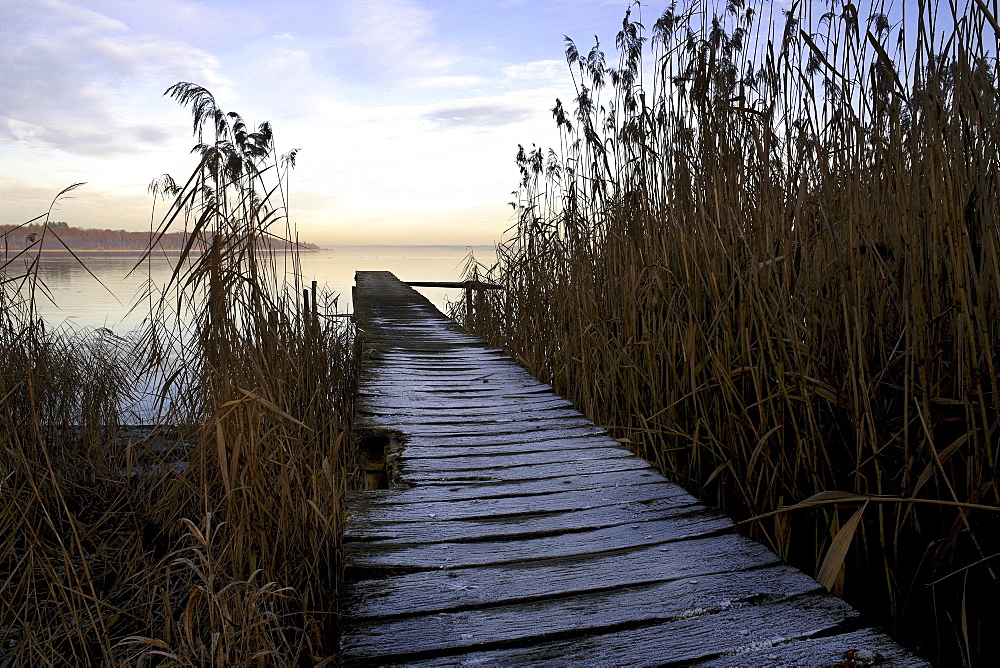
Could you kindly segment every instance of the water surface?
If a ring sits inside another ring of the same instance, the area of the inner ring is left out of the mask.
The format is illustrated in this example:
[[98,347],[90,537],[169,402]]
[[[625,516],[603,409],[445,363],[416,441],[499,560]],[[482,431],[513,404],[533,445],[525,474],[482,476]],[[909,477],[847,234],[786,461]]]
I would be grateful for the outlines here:
[[[149,310],[141,305],[130,313],[131,308],[148,289],[149,283],[161,289],[169,280],[177,255],[154,258],[151,264],[129,274],[139,257],[135,253],[81,252],[79,256],[86,268],[70,255],[62,253],[45,253],[42,260],[41,275],[52,301],[44,297],[38,298],[39,311],[49,325],[57,326],[66,323],[79,327],[105,327],[120,335],[133,330]],[[342,313],[352,312],[351,288],[354,284],[354,272],[358,270],[388,270],[404,281],[459,281],[466,260],[471,251],[479,262],[489,265],[495,258],[495,249],[490,247],[444,246],[347,246],[301,254],[301,274],[306,283],[314,280],[338,294],[337,310]],[[461,295],[461,289],[418,288],[436,306],[445,313],[448,301],[457,301]]]

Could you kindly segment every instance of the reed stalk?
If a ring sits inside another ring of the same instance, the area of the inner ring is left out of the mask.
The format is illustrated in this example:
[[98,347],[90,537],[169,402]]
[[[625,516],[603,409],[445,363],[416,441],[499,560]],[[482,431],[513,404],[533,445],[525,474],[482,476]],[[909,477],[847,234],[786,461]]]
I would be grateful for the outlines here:
[[[287,174],[296,154],[277,155],[268,123],[249,130],[238,115],[221,111],[208,90],[182,82],[167,93],[193,110],[199,164],[183,186],[161,177],[151,189],[170,203],[155,232],[162,235],[182,227],[188,240],[168,286],[153,286],[135,307],[150,309],[143,327],[122,338],[108,332],[53,330],[38,318],[34,303],[46,292],[35,254],[13,251],[4,255],[0,314],[0,526],[0,665],[278,665],[330,661],[336,656],[336,613],[344,498],[352,465],[350,421],[355,375],[353,334],[341,318],[324,318],[317,308],[307,315],[300,302],[294,229],[287,219]],[[151,382],[161,401],[157,423],[137,429],[132,409]]]
[[[949,664],[990,665],[1000,660],[996,601],[1000,590],[998,371],[1000,292],[998,32],[995,3],[876,2],[864,8],[849,2],[795,3],[785,12],[766,2],[690,0],[672,4],[645,27],[632,9],[617,33],[613,58],[566,40],[566,55],[577,98],[551,109],[561,137],[558,148],[519,150],[515,224],[483,279],[506,288],[480,295],[471,328],[504,348],[630,447],[705,499],[743,521],[750,533],[842,595],[923,655]],[[794,504],[835,492],[831,502]]]

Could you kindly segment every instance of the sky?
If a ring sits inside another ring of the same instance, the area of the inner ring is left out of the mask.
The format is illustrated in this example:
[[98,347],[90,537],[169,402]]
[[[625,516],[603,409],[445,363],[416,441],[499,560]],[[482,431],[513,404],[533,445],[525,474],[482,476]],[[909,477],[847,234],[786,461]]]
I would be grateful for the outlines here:
[[[512,221],[509,203],[519,178],[514,160],[518,144],[547,146],[558,142],[550,111],[557,97],[568,103],[574,94],[562,51],[564,34],[589,48],[596,33],[610,47],[629,3],[625,0],[268,0],[90,0],[0,0],[0,224],[20,223],[45,212],[56,193],[76,182],[87,183],[59,202],[51,217],[75,226],[135,230],[149,229],[153,203],[146,186],[163,172],[184,180],[196,166],[190,112],[162,93],[175,82],[188,81],[208,87],[223,110],[239,112],[251,125],[271,121],[279,153],[300,148],[291,179],[290,213],[303,240],[330,246],[370,244],[490,244],[501,240]],[[642,8],[652,18],[666,2]]]

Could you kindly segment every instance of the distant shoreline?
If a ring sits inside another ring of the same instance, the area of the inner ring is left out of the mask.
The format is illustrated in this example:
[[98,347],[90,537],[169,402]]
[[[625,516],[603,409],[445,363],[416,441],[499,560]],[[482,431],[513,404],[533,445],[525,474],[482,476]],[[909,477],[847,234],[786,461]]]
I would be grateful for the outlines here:
[[[140,255],[149,252],[148,249],[115,249],[111,248],[93,249],[41,248],[43,249],[9,249],[6,253],[19,253],[32,254],[36,253],[49,254],[64,254],[68,255],[81,253],[122,254]],[[160,254],[183,254],[183,249],[168,248],[170,249],[154,248],[151,253]],[[282,248],[266,249],[262,248],[260,252],[288,252],[292,249]],[[298,248],[299,252],[313,252],[329,249],[313,248]],[[205,249],[197,248],[191,248],[188,253],[202,253]]]
[[[47,224],[11,225],[0,225],[0,235],[6,252],[93,253],[143,253],[151,250],[169,253],[184,253],[186,248],[191,251],[210,242],[212,235],[207,235],[200,239],[198,244],[192,244],[188,230],[175,232],[142,232],[122,230],[82,228],[72,227],[61,220]],[[302,250],[316,250],[318,246],[310,242],[273,238],[266,240],[272,249],[283,251],[293,247]],[[46,240],[47,235],[53,235],[51,241]]]
[[[363,249],[431,248],[453,250],[467,249],[476,250],[494,250],[497,246],[490,244],[473,245],[459,244],[346,244],[333,247],[301,247],[297,249],[301,252],[338,251]],[[98,249],[76,248],[71,249],[46,247],[41,249],[8,249],[7,253],[33,253],[56,254],[88,253],[115,254],[145,254],[149,249],[107,248]],[[181,254],[184,249],[172,248],[155,248],[153,252],[160,254]],[[271,249],[261,249],[261,253],[271,250],[278,252],[288,252],[293,249],[285,248],[275,248]],[[202,253],[203,249],[193,248],[188,252],[195,253]]]

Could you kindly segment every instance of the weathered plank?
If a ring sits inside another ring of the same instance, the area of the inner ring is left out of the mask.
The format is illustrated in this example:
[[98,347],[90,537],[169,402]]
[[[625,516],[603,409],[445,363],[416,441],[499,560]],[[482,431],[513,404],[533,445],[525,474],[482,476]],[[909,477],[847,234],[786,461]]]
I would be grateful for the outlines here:
[[481,444],[453,446],[450,441],[445,444],[417,445],[413,443],[427,443],[428,439],[407,442],[405,450],[407,458],[448,458],[457,456],[480,455],[499,455],[561,451],[569,453],[594,447],[608,447],[606,439],[577,438],[549,441],[507,442],[495,445]]
[[494,425],[501,425],[509,427],[547,426],[578,426],[584,424],[586,419],[577,412],[564,409],[536,410],[526,413],[522,407],[513,407],[503,411],[495,411],[491,413],[476,414],[474,410],[459,411],[457,410],[436,416],[423,415],[428,411],[404,413],[391,410],[369,411],[358,414],[366,418],[390,419],[404,430],[412,428],[424,428],[442,432],[442,427],[466,426],[485,427],[491,431]]
[[449,457],[415,457],[411,451],[406,453],[405,466],[412,470],[424,470],[441,471],[502,468],[516,468],[547,464],[565,464],[573,462],[584,464],[596,460],[610,460],[614,459],[635,460],[633,455],[620,447],[605,444],[604,447],[594,447],[570,450],[561,449],[537,452],[503,454],[470,452],[466,454]]
[[621,457],[579,461],[569,460],[544,464],[536,464],[505,467],[434,470],[433,466],[438,460],[418,460],[414,462],[404,461],[401,471],[403,481],[413,484],[457,484],[462,482],[479,485],[483,484],[550,479],[570,474],[586,475],[627,470],[646,472],[653,476],[653,469],[646,464],[636,461],[634,457]]
[[[349,498],[354,499],[358,506],[421,503],[436,501],[453,501],[490,498],[546,495],[558,491],[598,490],[613,487],[641,484],[660,484],[664,478],[653,469],[639,473],[642,480],[636,480],[634,469],[645,464],[627,458],[630,468],[599,473],[564,475],[546,478],[511,481],[493,481],[484,476],[457,484],[453,482],[426,477],[416,486],[408,489],[376,490],[350,493]],[[661,486],[661,489],[669,489],[675,499],[680,494],[686,502],[695,503],[695,499],[682,492],[673,492],[674,488]]]
[[[407,387],[406,393],[415,397],[422,397],[428,400],[444,400],[481,399],[498,398],[502,399],[521,396],[541,398],[557,396],[550,386],[540,384],[535,386],[528,385],[513,387],[490,386],[460,389],[450,388],[437,388],[425,389],[418,386]],[[386,397],[387,393],[383,391],[379,392],[369,389],[362,396]]]
[[[606,436],[606,431],[592,424],[588,426],[563,429],[547,429],[527,431],[520,433],[481,434],[473,432],[431,433],[408,434],[407,443],[414,444],[424,444],[439,443],[443,445],[460,445],[464,446],[487,445],[494,445],[501,443],[549,442],[556,446],[559,442],[567,442],[571,439],[599,436]],[[603,444],[610,445],[617,445],[608,438]],[[387,425],[388,421],[377,423],[380,427]]]
[[435,408],[448,411],[454,417],[485,418],[489,416],[506,416],[530,411],[532,416],[539,420],[543,416],[557,416],[556,411],[572,411],[572,415],[579,415],[568,401],[555,395],[542,395],[546,397],[538,400],[516,399],[500,399],[492,398],[488,401],[465,404],[452,400],[441,402],[422,402],[412,399],[378,402],[367,400],[358,402],[357,414],[364,416],[373,415],[384,417],[405,417],[420,416],[427,417],[427,410]]
[[[352,515],[360,515],[365,521],[423,521],[428,519],[449,520],[486,518],[549,512],[562,512],[614,505],[632,501],[641,503],[661,499],[670,494],[669,487],[656,484],[642,484],[628,487],[559,491],[544,495],[492,498],[477,498],[460,501],[438,501],[413,504],[401,504],[365,506],[358,496],[353,500]],[[676,496],[687,496],[679,491]]]
[[399,544],[373,543],[346,543],[345,557],[353,568],[388,571],[512,564],[545,559],[554,559],[652,546],[693,537],[699,537],[730,530],[732,525],[728,519],[708,510],[703,509],[660,520],[646,521],[641,524],[626,524],[577,532],[567,532],[539,537],[519,537],[516,541],[507,537],[489,541]]
[[845,668],[863,668],[867,666],[890,666],[894,668],[922,667],[931,665],[900,647],[883,633],[872,629],[861,629],[834,635],[798,638],[779,635],[771,639],[766,638],[754,639],[742,646],[704,663],[694,664],[722,668],[756,668],[763,666],[841,666]]
[[345,602],[352,619],[401,616],[502,605],[513,605],[519,602],[566,597],[583,592],[610,590],[642,583],[655,583],[719,573],[743,571],[778,565],[777,557],[757,543],[736,536],[729,550],[722,553],[713,550],[718,544],[716,537],[677,542],[618,553],[595,555],[587,558],[535,563],[515,568],[479,567],[387,575],[383,578],[357,581],[347,592]]
[[473,389],[479,388],[479,384],[485,385],[517,383],[534,386],[538,382],[524,370],[513,365],[497,363],[488,368],[473,369],[468,371],[452,369],[433,370],[401,368],[397,365],[382,364],[368,367],[360,376],[361,381],[387,383],[407,383],[420,387],[426,384],[440,385],[453,390],[458,386],[466,385]]
[[345,664],[420,664],[581,665],[598,664],[823,665],[848,659],[847,651],[858,648],[902,665],[920,662],[877,632],[861,629],[856,612],[758,544],[738,534],[729,518],[698,504],[693,497],[626,450],[503,353],[458,328],[411,289],[385,272],[359,272],[355,305],[366,357],[360,381],[357,426],[364,434],[391,434],[403,448],[391,470],[413,487],[351,493],[345,534],[346,588],[341,607],[342,657]]
[[[593,663],[595,657],[626,657],[629,666],[659,666],[664,664],[756,668],[763,666],[841,666],[853,668],[868,666],[925,666],[930,665],[896,645],[884,634],[869,629],[837,633],[841,627],[849,626],[854,617],[844,604],[827,596],[808,595],[801,598],[756,606],[757,615],[747,616],[744,609],[738,607],[715,615],[698,616],[624,631],[539,644],[517,649],[502,649],[424,659],[421,665],[480,665],[533,666],[543,662],[548,666],[574,666]],[[780,627],[773,624],[775,617],[784,620]]]
[[675,497],[647,503],[628,503],[576,511],[491,518],[483,520],[428,520],[417,522],[368,522],[358,517],[353,518],[345,533],[345,541],[389,541],[403,543],[490,540],[522,540],[527,538],[596,529],[630,523],[635,529],[651,518],[664,519],[691,511],[692,507],[703,508],[693,499],[688,503],[679,502]]
[[523,439],[532,437],[539,438],[564,438],[572,436],[579,430],[585,435],[595,435],[593,423],[582,418],[564,418],[543,422],[538,421],[518,423],[506,422],[492,422],[468,423],[454,422],[442,425],[428,425],[406,420],[392,420],[394,427],[414,437],[428,436],[440,439],[455,438],[480,438],[487,442],[494,441],[507,435],[511,435]]
[[[507,648],[434,658],[423,661],[425,665],[480,665],[533,666],[543,662],[547,666],[576,666],[593,662],[595,657],[628,657],[627,665],[658,665],[707,660],[709,665],[718,665],[715,660],[731,653],[750,653],[749,648],[772,647],[797,639],[834,631],[855,619],[856,613],[841,601],[825,595],[806,594],[798,598],[746,605],[736,604],[718,611],[702,609],[667,620],[653,619],[637,628],[539,643],[523,648]],[[796,665],[765,660],[765,653],[759,663],[741,664],[755,666]],[[774,625],[774,619],[782,619],[780,627]]]
[[[624,586],[610,590],[581,593],[566,597],[391,619],[346,623],[341,636],[342,650],[360,660],[392,660],[397,657],[438,655],[485,646],[538,643],[570,635],[589,635],[652,623],[714,616],[726,611],[741,613],[730,624],[744,628],[765,612],[755,601],[780,600],[822,590],[814,580],[787,566],[773,566],[765,572],[755,570],[713,574],[659,583]],[[716,650],[710,632],[718,624],[710,624],[694,645],[703,647],[701,656],[711,656]],[[839,615],[826,623],[835,627],[849,615],[850,607],[831,597],[823,597]],[[782,623],[789,610],[783,609],[781,613]]]

